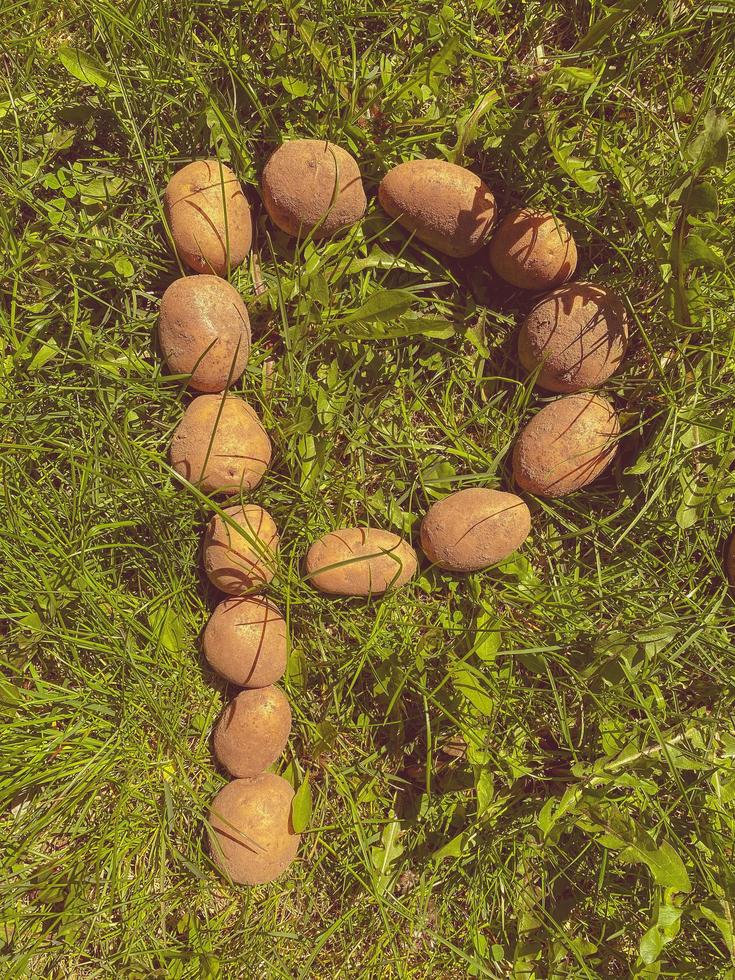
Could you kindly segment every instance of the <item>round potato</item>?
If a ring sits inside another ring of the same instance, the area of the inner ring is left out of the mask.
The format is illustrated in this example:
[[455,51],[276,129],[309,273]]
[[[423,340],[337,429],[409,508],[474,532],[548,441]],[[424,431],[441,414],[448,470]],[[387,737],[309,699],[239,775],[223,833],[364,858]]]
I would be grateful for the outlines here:
[[523,500],[512,494],[486,488],[470,488],[453,493],[432,505],[422,521],[420,538],[423,551],[432,563],[452,572],[471,572],[490,566],[509,556],[524,542],[530,532],[531,522],[529,509]]
[[203,553],[205,572],[214,586],[227,594],[241,596],[259,590],[272,579],[276,568],[279,538],[275,523],[269,513],[255,504],[225,508],[224,512],[237,526],[233,527],[216,513],[210,521],[204,536]]
[[164,213],[177,254],[194,271],[223,276],[241,264],[250,251],[252,240],[252,224],[250,208],[235,174],[226,166],[215,159],[195,161],[178,170],[169,181],[163,196]]
[[268,598],[228,598],[218,604],[208,622],[202,638],[203,653],[213,670],[230,682],[246,688],[261,688],[271,685],[281,678],[286,668],[288,647],[288,633],[286,623],[277,607]]
[[254,409],[238,396],[209,394],[199,396],[190,403],[174,433],[170,448],[170,461],[173,468],[190,482],[196,484],[206,493],[233,494],[252,489],[261,482],[271,458],[271,442]]
[[213,749],[218,762],[235,777],[250,777],[266,770],[285,749],[291,729],[291,709],[285,694],[274,685],[262,688],[244,690],[225,706],[213,732]]
[[265,772],[252,779],[237,779],[224,786],[213,801],[209,815],[209,831],[211,852],[216,863],[233,882],[250,885],[263,884],[274,880],[284,872],[296,857],[300,838],[294,831],[291,816],[294,791],[286,780],[272,773]]
[[314,238],[328,237],[353,225],[363,216],[366,206],[366,199],[358,163],[345,149],[323,140],[298,139],[285,142],[271,155],[264,168],[261,183],[263,201],[266,211],[276,226],[291,236],[304,236],[312,232]]
[[495,272],[507,282],[517,287],[530,290],[550,289],[567,281],[575,272],[577,261],[577,249],[573,237],[564,224],[550,213],[528,209],[521,209],[510,213],[500,223],[490,245],[490,262]]
[[607,399],[591,394],[572,394],[560,398],[546,405],[522,430],[513,450],[513,470],[516,483],[523,489],[539,496],[558,497],[568,494],[590,483],[605,470],[615,455],[620,428],[618,416],[613,406]]
[[221,392],[241,376],[248,362],[251,340],[250,322],[246,307],[236,289],[225,280],[216,276],[204,275],[188,276],[175,281],[164,292],[161,302],[159,324],[159,341],[162,353],[172,373],[189,376],[188,385],[201,392]]
[[331,532],[312,544],[307,554],[305,564],[307,576],[312,585],[329,595],[362,596],[380,594],[389,589],[399,588],[410,580],[417,570],[417,557],[412,547],[396,534],[378,529],[352,527]]
[[615,294],[604,287],[579,282],[566,285],[545,296],[530,312],[522,324],[518,341],[519,361],[530,373],[540,367],[537,379],[539,386],[551,391],[568,393],[600,385],[618,368],[624,357],[628,340],[628,323],[624,306]]
[[455,257],[466,257],[478,251],[489,238],[496,216],[496,206],[494,197],[487,185],[476,175],[467,169],[441,160],[427,159],[405,162],[395,167],[386,174],[380,184],[378,194],[380,204],[387,213],[421,241],[443,253]]

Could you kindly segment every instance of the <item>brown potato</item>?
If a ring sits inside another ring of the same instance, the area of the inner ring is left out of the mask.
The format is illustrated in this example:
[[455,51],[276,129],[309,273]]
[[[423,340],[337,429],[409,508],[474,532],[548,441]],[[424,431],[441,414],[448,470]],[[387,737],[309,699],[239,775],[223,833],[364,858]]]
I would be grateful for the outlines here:
[[522,430],[515,445],[513,455],[513,471],[516,482],[523,489],[539,496],[556,497],[568,494],[590,483],[605,470],[615,455],[620,428],[618,416],[612,404],[606,398],[589,394],[572,394],[560,398],[546,405]]
[[199,396],[190,403],[174,433],[169,454],[172,467],[189,481],[197,485],[206,493],[233,494],[252,489],[261,482],[271,458],[271,442],[254,409],[238,396],[209,394]]
[[218,762],[235,777],[250,777],[266,770],[284,750],[290,734],[292,718],[288,699],[278,687],[270,686],[262,688],[244,690],[224,707],[213,733],[213,749]]
[[251,340],[250,322],[246,307],[236,289],[225,280],[216,276],[201,275],[185,277],[175,281],[164,292],[161,302],[159,324],[159,341],[162,353],[173,374],[189,375],[188,386],[203,392],[221,392],[241,376],[248,362]]
[[612,291],[590,283],[575,282],[562,287],[545,296],[530,312],[522,324],[518,341],[519,360],[526,370],[533,372],[541,365],[537,380],[540,387],[556,392],[573,392],[600,385],[618,368],[625,354],[628,338],[628,324],[624,305]]
[[490,244],[490,262],[495,272],[507,282],[517,287],[530,290],[550,289],[567,281],[575,272],[577,261],[577,249],[573,237],[564,224],[550,213],[528,209],[521,209],[510,213],[501,222]]
[[295,859],[301,837],[294,832],[291,815],[294,790],[282,777],[265,771],[253,779],[236,779],[224,786],[213,801],[209,815],[209,831],[211,852],[216,863],[233,882],[251,885],[268,883],[281,875]]
[[286,623],[277,607],[267,598],[228,598],[218,604],[208,622],[202,638],[203,652],[212,669],[232,683],[248,688],[261,688],[272,684],[282,677],[287,664],[288,634]]
[[225,165],[215,159],[196,161],[185,166],[176,172],[168,183],[163,196],[164,213],[177,254],[192,270],[223,276],[241,264],[250,251],[252,240],[252,222],[249,204],[234,173]]
[[486,488],[469,488],[451,494],[431,506],[422,522],[420,535],[422,549],[431,562],[446,570],[457,572],[469,572],[488,567],[507,557],[519,547],[530,533],[531,521],[529,509],[523,500],[512,494]]
[[324,140],[298,139],[285,142],[270,157],[263,170],[261,187],[264,206],[274,224],[291,236],[304,236],[312,231],[315,238],[328,237],[356,223],[364,214],[366,202],[359,166],[349,152]]
[[255,504],[225,508],[224,513],[238,526],[233,528],[217,513],[212,518],[204,535],[203,554],[205,571],[212,584],[222,591],[231,595],[240,596],[259,590],[272,579],[276,569],[279,538],[275,523],[269,513]]
[[380,183],[378,193],[379,201],[384,210],[404,227],[415,234],[416,238],[443,253],[455,257],[466,257],[478,251],[488,239],[496,217],[496,204],[492,192],[479,177],[467,169],[441,160],[426,159],[406,162],[391,169]]
[[312,544],[307,554],[305,565],[308,578],[312,585],[328,594],[351,596],[364,596],[382,593],[389,589],[399,588],[411,579],[417,570],[417,558],[413,548],[396,534],[374,528],[352,527],[331,532]]

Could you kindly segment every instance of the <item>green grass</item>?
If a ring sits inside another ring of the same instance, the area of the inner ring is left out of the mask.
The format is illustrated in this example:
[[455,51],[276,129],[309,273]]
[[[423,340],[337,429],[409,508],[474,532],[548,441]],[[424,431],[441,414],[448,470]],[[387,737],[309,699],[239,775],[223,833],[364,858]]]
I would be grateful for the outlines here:
[[[735,185],[721,128],[734,109],[735,13],[729,3],[459,2],[302,3],[31,1],[8,5],[0,23],[0,184],[2,364],[1,660],[2,976],[35,978],[650,977],[735,976],[735,763],[733,606],[722,575],[722,548],[733,521],[735,443],[732,251]],[[274,465],[252,498],[272,511],[282,532],[282,564],[271,594],[288,616],[294,645],[287,686],[296,719],[285,772],[297,785],[308,773],[314,808],[297,865],[278,883],[249,890],[228,886],[207,855],[203,820],[224,776],[213,766],[208,734],[228,692],[204,666],[196,641],[216,598],[200,574],[197,545],[211,507],[175,481],[165,459],[168,441],[189,395],[166,375],[153,343],[159,297],[179,271],[161,228],[160,194],[175,167],[200,155],[217,155],[236,169],[256,207],[258,169],[283,135],[329,136],[359,157],[371,201],[362,225],[340,240],[296,250],[259,215],[256,247],[265,290],[257,297],[253,263],[233,277],[253,313],[254,351],[241,389],[262,414],[274,443]],[[581,250],[580,276],[610,285],[626,297],[635,325],[626,367],[605,387],[622,412],[625,434],[614,471],[585,491],[559,501],[532,501],[533,535],[520,554],[497,568],[462,579],[428,571],[404,592],[371,603],[324,599],[299,578],[308,542],[340,524],[366,521],[415,536],[426,506],[450,490],[469,485],[510,486],[509,451],[519,427],[541,400],[515,362],[515,322],[530,299],[497,287],[484,258],[448,263],[411,243],[379,211],[373,193],[387,166],[420,155],[449,157],[482,173],[504,209],[527,200],[552,209],[571,226]],[[410,291],[390,320],[368,320],[359,308],[388,288]],[[461,735],[467,758],[451,759],[440,747]]]

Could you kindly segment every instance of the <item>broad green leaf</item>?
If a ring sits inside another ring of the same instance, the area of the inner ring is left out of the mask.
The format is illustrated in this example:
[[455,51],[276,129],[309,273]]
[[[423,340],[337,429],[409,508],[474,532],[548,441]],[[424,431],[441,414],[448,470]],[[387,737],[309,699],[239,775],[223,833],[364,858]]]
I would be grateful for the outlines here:
[[82,50],[63,45],[58,51],[59,60],[69,73],[82,82],[102,88],[106,87],[112,80],[111,74],[94,59]]
[[285,679],[290,688],[297,692],[303,691],[306,685],[307,668],[305,655],[300,648],[293,648],[289,654],[285,675]]
[[726,117],[712,109],[707,112],[705,117],[702,130],[686,149],[687,156],[694,166],[697,172],[702,172],[712,169],[725,170],[727,163],[729,147],[728,142],[728,121]]
[[609,13],[596,22],[574,47],[575,51],[585,51],[595,47],[601,41],[609,35],[621,21],[632,14],[642,4],[644,0],[622,0],[608,9]]
[[464,853],[469,839],[469,835],[468,831],[463,831],[453,838],[440,848],[433,854],[432,859],[436,864],[447,858],[452,857],[459,857]]
[[292,803],[292,822],[295,833],[302,833],[307,827],[311,818],[312,808],[312,797],[309,778],[307,773],[295,794]]
[[467,665],[462,663],[455,663],[450,669],[453,684],[456,690],[461,694],[484,715],[492,715],[494,707],[494,701],[485,689],[482,676]]
[[717,189],[709,182],[701,182],[694,187],[689,196],[687,202],[687,212],[694,215],[701,214],[717,214],[718,210],[718,196]]
[[373,866],[376,872],[376,887],[380,895],[385,893],[397,874],[399,860],[404,849],[400,841],[401,828],[398,820],[393,818],[384,828],[381,840],[382,847],[372,847],[371,854]]
[[36,371],[41,369],[59,353],[60,349],[56,340],[52,337],[43,342],[33,357],[28,366],[28,371]]
[[415,303],[417,298],[414,293],[403,289],[386,289],[375,293],[361,306],[344,318],[341,322],[348,323],[386,322],[395,319],[403,314]]
[[715,268],[723,268],[725,263],[722,256],[710,246],[698,235],[694,234],[690,234],[687,238],[681,253],[682,260],[688,265],[692,267],[697,266]]

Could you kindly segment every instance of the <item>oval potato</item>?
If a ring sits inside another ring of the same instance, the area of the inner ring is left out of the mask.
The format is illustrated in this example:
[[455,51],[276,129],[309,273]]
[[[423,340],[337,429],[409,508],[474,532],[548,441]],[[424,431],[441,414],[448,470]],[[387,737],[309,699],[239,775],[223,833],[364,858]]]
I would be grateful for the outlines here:
[[252,779],[236,779],[224,786],[214,799],[209,814],[210,847],[214,860],[227,876],[235,882],[250,885],[267,883],[274,880],[284,872],[296,857],[301,836],[294,832],[291,815],[294,790],[281,776],[266,772]]
[[513,286],[530,290],[550,289],[567,281],[575,272],[577,261],[577,247],[572,235],[560,220],[550,213],[528,209],[519,209],[508,214],[500,223],[490,245],[489,253],[491,266],[498,275]]
[[173,435],[169,454],[172,467],[190,482],[200,487],[204,492],[230,494],[252,489],[261,482],[271,458],[271,442],[254,409],[240,397],[233,395],[208,394],[199,396],[190,403]]
[[618,368],[624,358],[628,339],[628,324],[625,309],[619,298],[610,290],[590,283],[576,282],[564,286],[545,296],[530,312],[522,324],[518,341],[519,361],[531,373],[541,366],[537,379],[539,386],[555,392],[573,392],[600,385]]
[[264,206],[274,224],[290,236],[302,236],[312,233],[314,238],[328,237],[353,225],[363,216],[366,206],[366,198],[358,164],[352,155],[342,148],[325,140],[297,139],[285,142],[271,155],[263,170],[261,188]]
[[416,553],[406,541],[394,533],[373,528],[350,527],[331,532],[314,542],[307,553],[305,567],[310,583],[325,593],[348,596],[363,596],[379,594],[402,586],[412,578],[418,568]]
[[215,587],[230,595],[241,596],[260,589],[272,579],[275,573],[279,543],[279,538],[275,523],[269,513],[257,505],[250,504],[242,506],[224,508],[224,512],[237,526],[233,528],[217,513],[211,518],[204,536],[203,555],[205,571],[209,579]]
[[612,404],[606,398],[589,394],[572,394],[560,398],[546,405],[521,431],[513,451],[513,474],[519,487],[538,496],[558,497],[568,494],[590,483],[605,470],[615,455],[620,427],[618,416]]
[[488,187],[477,175],[462,167],[441,160],[429,159],[409,161],[396,166],[385,175],[379,186],[378,195],[380,204],[387,213],[421,241],[443,253],[455,257],[464,257],[474,254],[485,244],[491,232],[496,216],[496,206],[494,196]]
[[164,213],[177,255],[194,271],[223,276],[241,264],[250,251],[252,240],[252,222],[250,208],[235,174],[216,159],[194,161],[176,172],[168,183],[163,196]]
[[217,605],[208,622],[202,638],[203,653],[213,670],[230,682],[246,688],[259,688],[269,686],[281,678],[286,668],[288,648],[288,633],[286,623],[277,607],[267,597],[227,598]]
[[213,749],[218,762],[235,777],[250,777],[266,770],[284,750],[290,734],[292,719],[290,706],[287,697],[278,687],[270,686],[241,691],[223,710],[213,732]]
[[251,340],[250,322],[247,309],[236,289],[225,280],[216,276],[204,275],[186,276],[173,282],[164,292],[161,302],[159,324],[159,341],[162,353],[173,374],[189,375],[188,386],[203,392],[221,392],[241,376],[248,362]]
[[524,542],[530,532],[531,518],[527,504],[516,495],[486,488],[468,488],[449,495],[431,506],[421,524],[421,548],[432,563],[452,572],[467,572],[476,571],[494,564],[509,556]]

